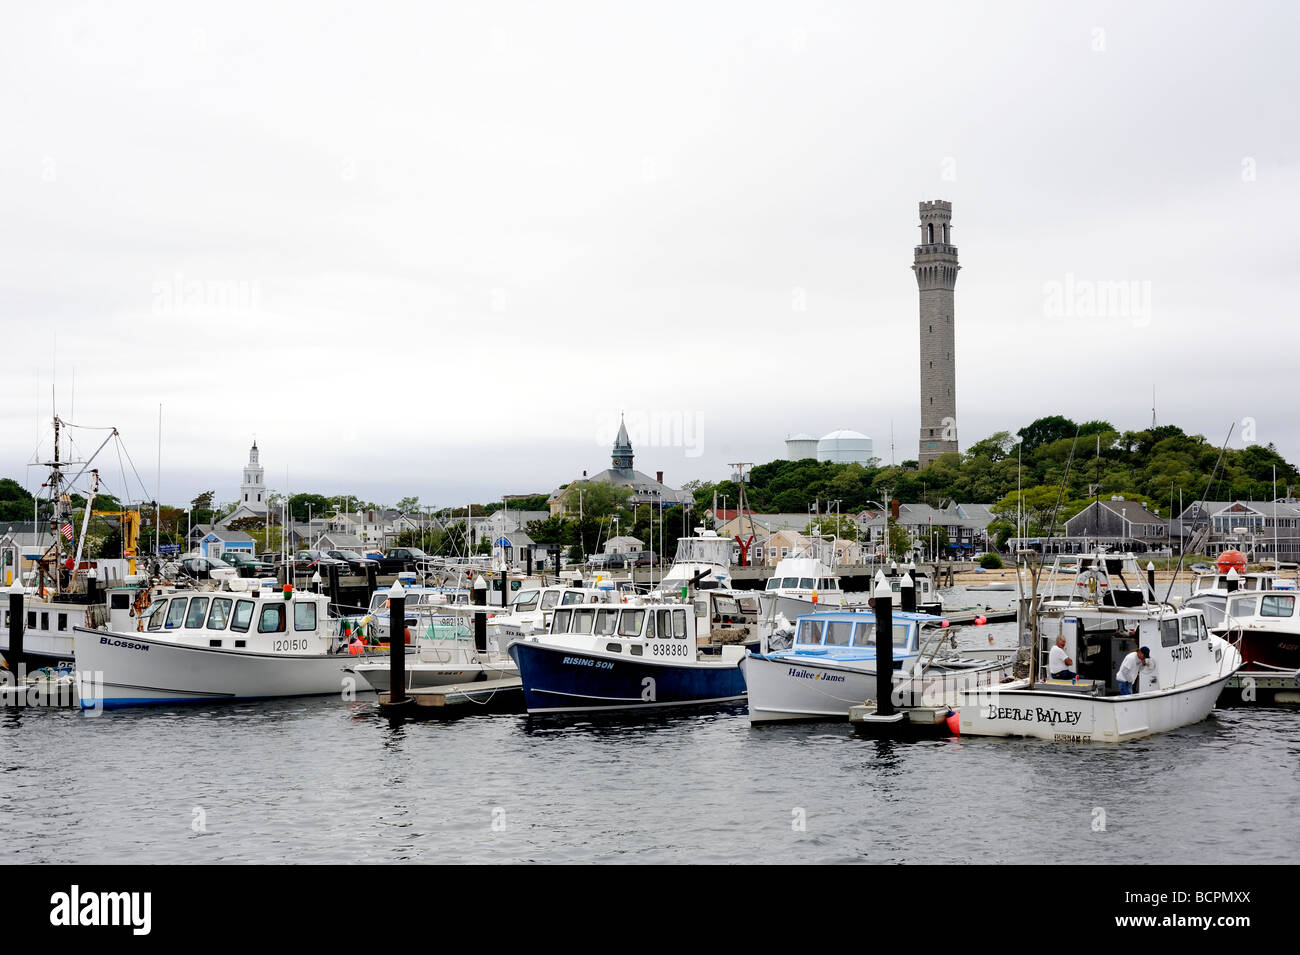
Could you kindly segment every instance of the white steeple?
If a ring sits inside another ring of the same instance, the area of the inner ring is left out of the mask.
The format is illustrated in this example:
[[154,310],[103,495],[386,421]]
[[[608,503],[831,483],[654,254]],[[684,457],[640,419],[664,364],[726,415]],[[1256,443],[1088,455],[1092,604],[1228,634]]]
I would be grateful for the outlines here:
[[265,497],[267,492],[264,483],[264,469],[259,463],[259,451],[255,439],[249,453],[249,460],[244,469],[239,501],[240,505],[254,511],[265,512],[267,508]]

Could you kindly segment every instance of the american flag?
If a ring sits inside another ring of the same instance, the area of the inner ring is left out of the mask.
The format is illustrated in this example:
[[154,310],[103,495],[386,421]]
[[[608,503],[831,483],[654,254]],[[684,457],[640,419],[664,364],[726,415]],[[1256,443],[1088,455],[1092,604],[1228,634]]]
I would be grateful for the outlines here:
[[62,534],[68,541],[72,541],[74,534],[73,526],[71,521],[67,521],[60,529]]

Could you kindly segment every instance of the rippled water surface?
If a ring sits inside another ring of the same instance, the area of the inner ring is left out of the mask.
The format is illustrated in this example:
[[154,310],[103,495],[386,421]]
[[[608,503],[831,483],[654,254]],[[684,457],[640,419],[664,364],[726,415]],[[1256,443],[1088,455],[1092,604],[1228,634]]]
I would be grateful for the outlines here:
[[[1199,726],[1119,746],[980,739],[885,742],[859,737],[847,723],[750,726],[743,706],[702,713],[596,720],[474,715],[450,722],[389,722],[367,698],[351,703],[324,699],[117,711],[90,717],[74,711],[11,711],[0,715],[0,859],[10,862],[485,862],[545,861],[744,862],[1132,862],[1216,863],[1291,862],[1300,844],[1293,822],[1300,810],[1300,709],[1257,706],[1218,710]],[[1014,629],[1012,624],[963,631],[962,643],[1005,642]]]

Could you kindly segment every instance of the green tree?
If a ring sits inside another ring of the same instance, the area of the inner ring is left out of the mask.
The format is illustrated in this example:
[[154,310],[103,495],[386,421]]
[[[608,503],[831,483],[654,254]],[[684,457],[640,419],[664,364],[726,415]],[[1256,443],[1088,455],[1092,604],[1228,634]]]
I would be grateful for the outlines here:
[[333,499],[315,493],[300,493],[288,497],[288,507],[291,518],[295,521],[304,522],[309,520],[309,514],[312,519],[326,517],[334,511],[334,503]]
[[395,510],[402,514],[415,513],[419,508],[419,501],[418,496],[408,496],[400,499],[394,506]]
[[1018,431],[1024,453],[1031,453],[1041,445],[1067,438],[1071,438],[1075,435],[1077,427],[1073,421],[1060,415],[1041,417]]

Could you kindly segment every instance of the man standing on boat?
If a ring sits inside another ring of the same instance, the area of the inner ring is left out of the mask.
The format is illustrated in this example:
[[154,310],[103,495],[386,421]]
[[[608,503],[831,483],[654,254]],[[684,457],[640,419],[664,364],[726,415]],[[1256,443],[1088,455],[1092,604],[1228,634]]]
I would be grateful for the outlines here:
[[1050,650],[1048,671],[1052,679],[1061,680],[1074,680],[1076,675],[1072,669],[1073,661],[1066,655],[1065,648],[1066,641],[1064,634],[1058,636],[1054,645]]
[[1140,669],[1146,665],[1150,650],[1146,647],[1141,647],[1126,656],[1117,673],[1117,682],[1120,695],[1130,695],[1134,693],[1134,688]]

